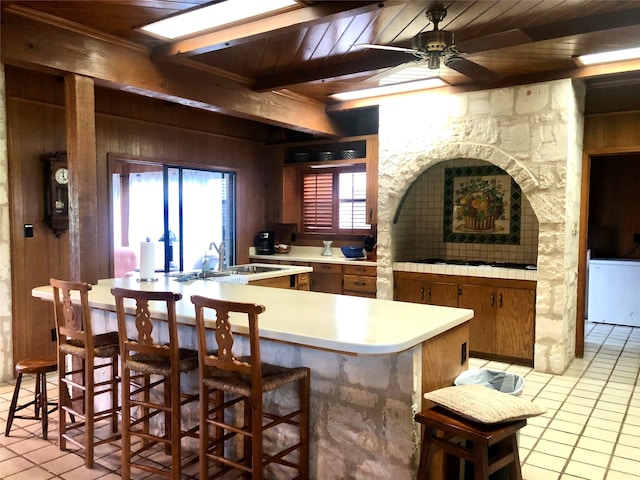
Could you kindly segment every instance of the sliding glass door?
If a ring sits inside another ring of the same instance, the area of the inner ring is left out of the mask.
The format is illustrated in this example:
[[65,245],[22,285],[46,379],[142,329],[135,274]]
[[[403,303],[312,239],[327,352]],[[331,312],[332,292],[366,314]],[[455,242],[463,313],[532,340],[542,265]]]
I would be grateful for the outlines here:
[[[220,244],[224,242],[225,253],[224,266],[235,264],[235,173],[118,160],[112,163],[112,182],[114,262],[114,276],[130,275],[139,265],[140,243],[148,240],[154,243],[155,267],[157,272],[190,271],[201,268],[201,262],[205,253],[211,257],[214,267],[218,265]],[[136,266],[131,269],[135,257]]]

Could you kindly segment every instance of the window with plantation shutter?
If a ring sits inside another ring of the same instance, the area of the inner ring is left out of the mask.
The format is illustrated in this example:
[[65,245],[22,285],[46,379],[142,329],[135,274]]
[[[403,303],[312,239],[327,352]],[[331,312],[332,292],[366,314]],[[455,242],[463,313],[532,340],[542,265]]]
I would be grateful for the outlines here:
[[368,233],[372,227],[366,222],[366,173],[364,165],[350,165],[341,167],[314,169],[303,172],[302,192],[303,204],[303,231],[310,233],[316,232],[352,234]]
[[322,173],[310,173],[304,175],[303,184],[303,223],[307,231],[331,231],[333,224],[333,174],[324,172]]

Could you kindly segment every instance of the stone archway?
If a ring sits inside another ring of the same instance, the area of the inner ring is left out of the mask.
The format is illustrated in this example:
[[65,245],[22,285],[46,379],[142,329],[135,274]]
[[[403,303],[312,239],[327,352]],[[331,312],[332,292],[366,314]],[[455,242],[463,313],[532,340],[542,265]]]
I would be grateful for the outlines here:
[[[503,169],[515,179],[530,202],[539,222],[537,299],[536,303],[535,368],[540,371],[561,374],[575,355],[575,332],[580,174],[582,143],[581,89],[576,89],[569,79],[545,84],[438,97],[428,94],[419,97],[401,98],[380,105],[379,155],[378,297],[391,299],[393,290],[392,221],[404,193],[421,173],[438,162],[459,158],[484,160]],[[413,119],[406,119],[406,112],[430,110],[436,100],[441,114]]]

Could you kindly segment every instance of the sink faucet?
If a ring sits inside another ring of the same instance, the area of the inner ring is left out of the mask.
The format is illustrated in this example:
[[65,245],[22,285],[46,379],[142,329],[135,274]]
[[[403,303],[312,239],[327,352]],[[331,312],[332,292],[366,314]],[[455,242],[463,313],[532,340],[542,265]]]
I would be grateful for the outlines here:
[[225,246],[224,241],[222,241],[217,245],[213,242],[212,241],[209,247],[210,251],[213,246],[217,252],[219,257],[218,264],[218,270],[223,270],[224,268],[225,256]]

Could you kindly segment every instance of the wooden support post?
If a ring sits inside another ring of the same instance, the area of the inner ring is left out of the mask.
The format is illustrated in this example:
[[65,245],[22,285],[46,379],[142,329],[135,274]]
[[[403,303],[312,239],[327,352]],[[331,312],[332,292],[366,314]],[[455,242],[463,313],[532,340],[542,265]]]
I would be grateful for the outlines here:
[[91,78],[70,73],[65,76],[66,121],[67,133],[67,153],[69,172],[69,229],[70,269],[72,280],[96,284],[98,279],[98,263],[96,259],[96,249],[98,245],[97,202],[97,174],[94,81]]

